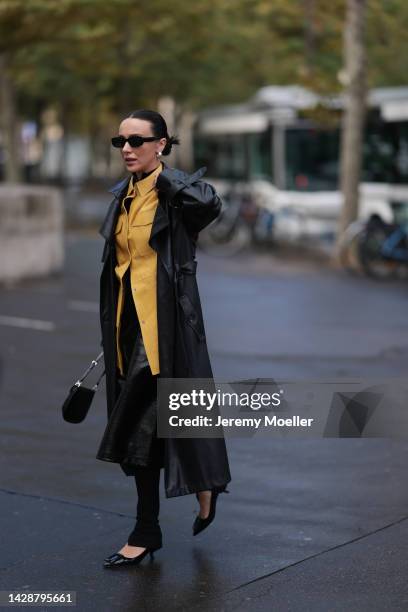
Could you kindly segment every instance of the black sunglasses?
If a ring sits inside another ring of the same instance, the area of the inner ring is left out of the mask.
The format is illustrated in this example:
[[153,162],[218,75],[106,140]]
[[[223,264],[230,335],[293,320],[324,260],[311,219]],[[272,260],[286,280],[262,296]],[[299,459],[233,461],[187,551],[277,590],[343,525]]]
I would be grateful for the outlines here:
[[112,137],[111,142],[114,148],[123,148],[127,141],[131,147],[134,148],[140,147],[144,142],[148,142],[156,140],[160,140],[160,138],[154,137],[144,137],[137,135],[131,135],[127,138],[121,135],[119,136]]

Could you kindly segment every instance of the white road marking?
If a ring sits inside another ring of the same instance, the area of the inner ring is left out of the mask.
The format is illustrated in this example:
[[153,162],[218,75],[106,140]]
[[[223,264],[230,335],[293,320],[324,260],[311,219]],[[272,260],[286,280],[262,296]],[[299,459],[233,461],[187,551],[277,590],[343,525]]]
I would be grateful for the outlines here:
[[54,323],[50,321],[46,321],[16,317],[0,315],[0,325],[23,328],[33,329],[41,331],[55,331],[56,327]]
[[90,302],[84,301],[72,300],[68,302],[68,306],[70,309],[89,312],[99,312],[99,304],[96,302]]

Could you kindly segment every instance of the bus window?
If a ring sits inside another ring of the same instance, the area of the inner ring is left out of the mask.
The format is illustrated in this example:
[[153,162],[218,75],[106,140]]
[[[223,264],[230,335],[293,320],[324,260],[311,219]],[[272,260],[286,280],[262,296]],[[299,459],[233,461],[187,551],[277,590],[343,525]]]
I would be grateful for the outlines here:
[[408,183],[408,122],[384,122],[377,111],[371,111],[368,116],[366,123],[363,151],[363,181],[387,183],[395,184]]
[[216,178],[220,178],[242,180],[247,177],[247,158],[245,138],[243,134],[230,134],[204,135],[196,134],[194,138],[194,151],[195,163],[198,167],[203,165],[207,166],[207,175]]
[[271,129],[260,133],[251,133],[247,135],[248,143],[249,175],[251,179],[265,179],[270,181],[273,180],[273,165],[272,154]]
[[326,130],[315,128],[295,128],[287,128],[285,133],[286,163],[286,189],[293,190],[308,191],[331,190],[338,188],[339,176],[339,144],[340,138],[338,129]]

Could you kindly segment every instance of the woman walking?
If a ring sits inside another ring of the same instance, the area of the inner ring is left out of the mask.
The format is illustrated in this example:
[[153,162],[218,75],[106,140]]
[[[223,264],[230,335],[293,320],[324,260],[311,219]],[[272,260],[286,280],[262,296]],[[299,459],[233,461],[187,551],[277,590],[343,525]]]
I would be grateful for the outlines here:
[[192,527],[195,536],[214,520],[218,493],[225,492],[231,477],[224,438],[157,438],[157,378],[213,378],[206,342],[205,332],[196,276],[195,250],[199,232],[219,215],[221,202],[213,187],[200,179],[205,168],[191,175],[165,165],[162,155],[168,155],[178,139],[169,136],[164,118],[155,111],[143,109],[134,112],[120,123],[118,135],[112,138],[112,145],[120,150],[129,175],[110,190],[115,195],[99,231],[106,241],[102,257],[103,267],[100,280],[100,317],[105,364],[108,421],[96,458],[119,463],[124,473],[135,479],[138,497],[136,523],[124,546],[105,560],[105,568],[139,563],[148,554],[162,547],[162,534],[159,522],[159,488],[160,474],[163,467],[166,498],[195,493],[200,509]]

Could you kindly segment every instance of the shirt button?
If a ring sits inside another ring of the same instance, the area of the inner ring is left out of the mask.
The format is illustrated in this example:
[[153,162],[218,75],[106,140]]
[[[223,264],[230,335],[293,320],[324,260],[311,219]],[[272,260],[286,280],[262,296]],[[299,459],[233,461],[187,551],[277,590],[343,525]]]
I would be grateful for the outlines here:
[[143,324],[146,322],[143,320],[140,322]]

